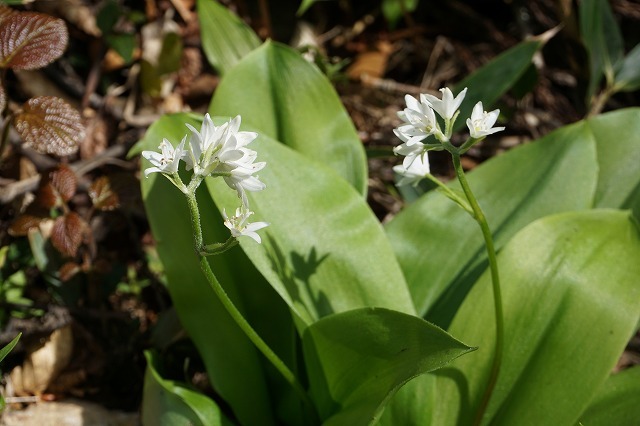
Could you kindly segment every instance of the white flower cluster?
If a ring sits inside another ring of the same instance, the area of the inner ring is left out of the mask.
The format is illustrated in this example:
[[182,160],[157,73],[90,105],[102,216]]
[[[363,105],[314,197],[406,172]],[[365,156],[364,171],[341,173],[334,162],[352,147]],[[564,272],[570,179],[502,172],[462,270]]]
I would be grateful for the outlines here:
[[[215,126],[210,116],[206,113],[200,131],[186,123],[191,133],[188,145],[184,148],[188,137],[186,135],[175,149],[168,140],[164,138],[159,147],[160,151],[143,151],[141,155],[153,165],[144,171],[145,177],[152,173],[158,172],[164,174],[185,194],[195,189],[205,176],[221,176],[229,187],[235,190],[242,201],[242,207],[238,208],[234,217],[229,218],[224,214],[225,224],[231,231],[233,237],[248,236],[260,243],[260,237],[254,232],[268,225],[264,222],[246,223],[248,217],[253,213],[249,209],[246,191],[253,192],[263,190],[266,186],[254,174],[265,167],[266,162],[256,162],[257,152],[246,147],[258,136],[256,132],[239,131],[242,117],[238,116],[219,126]],[[177,174],[180,160],[185,162],[187,170],[193,170],[192,182],[188,187],[184,185]]]
[[[420,94],[420,101],[409,95],[405,96],[407,108],[397,114],[404,123],[393,131],[399,137],[403,143],[393,149],[395,154],[405,156],[402,164],[394,167],[394,171],[402,176],[398,184],[401,185],[418,182],[430,172],[428,157],[428,150],[444,150],[443,143],[448,143],[451,136],[451,129],[455,120],[459,114],[458,110],[467,92],[467,88],[463,89],[455,98],[449,87],[440,89],[443,95],[441,99],[429,94]],[[499,109],[486,113],[483,109],[482,102],[478,102],[474,107],[470,118],[465,120],[470,132],[471,143],[476,142],[490,134],[503,130],[505,127],[493,127],[499,115]],[[441,129],[435,113],[439,115],[444,122],[444,133]],[[426,140],[432,135],[436,140],[429,143]]]

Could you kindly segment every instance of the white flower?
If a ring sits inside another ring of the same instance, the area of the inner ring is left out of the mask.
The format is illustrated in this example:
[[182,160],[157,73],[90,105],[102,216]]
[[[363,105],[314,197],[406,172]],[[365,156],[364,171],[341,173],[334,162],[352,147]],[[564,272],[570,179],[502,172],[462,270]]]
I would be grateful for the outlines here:
[[154,167],[147,168],[144,172],[145,177],[152,173],[157,172],[168,174],[172,174],[177,172],[180,160],[185,156],[184,146],[186,141],[186,135],[175,149],[167,139],[164,139],[159,146],[160,152],[150,151],[143,151],[142,156],[150,162]]
[[265,185],[253,174],[262,169],[267,164],[263,162],[254,163],[257,156],[257,152],[245,147],[257,137],[257,133],[240,131],[241,117],[237,116],[228,122],[216,127],[208,114],[206,114],[200,131],[187,124],[192,133],[189,153],[186,157],[187,169],[193,168],[195,173],[204,176],[211,174],[222,174],[227,185],[236,191],[245,200],[243,191],[258,191],[264,189]]
[[448,120],[453,117],[460,106],[467,92],[467,88],[465,88],[454,98],[453,94],[449,88],[445,87],[440,89],[442,93],[442,100],[432,95],[428,94],[421,95],[421,101],[423,102],[429,103],[434,110],[443,118]]
[[430,173],[430,167],[428,159],[428,153],[424,151],[424,153],[415,157],[411,163],[407,167],[403,162],[403,165],[398,165],[393,167],[394,171],[402,176],[398,184],[399,185],[416,184],[428,174]]
[[199,132],[192,126],[187,123],[187,127],[191,130],[190,147],[188,154],[185,158],[187,165],[187,170],[194,169],[194,173],[205,176],[211,174],[220,163],[225,163],[239,160],[245,156],[245,146],[256,138],[257,134],[253,132],[242,132],[238,131],[242,117],[239,116],[219,126],[215,126],[209,114],[206,114]]
[[487,113],[483,108],[482,102],[478,102],[474,107],[470,118],[465,121],[470,131],[470,136],[473,138],[478,139],[505,129],[505,127],[493,127],[499,115],[499,109],[497,109]]
[[262,222],[246,223],[247,220],[253,213],[244,206],[240,208],[237,208],[235,216],[228,217],[225,210],[223,209],[224,224],[230,231],[233,237],[237,238],[241,236],[246,236],[251,238],[258,243],[261,243],[261,237],[255,232],[269,225],[268,223]]
[[397,131],[409,137],[407,143],[409,146],[424,139],[438,131],[438,126],[434,112],[429,102],[422,97],[420,102],[410,95],[406,95],[405,99],[407,106],[403,111],[398,112],[398,116],[405,124],[397,128]]
[[405,168],[409,167],[411,163],[415,160],[415,158],[421,154],[425,151],[425,146],[422,142],[416,141],[402,133],[397,129],[393,129],[396,136],[404,142],[400,145],[396,146],[393,150],[396,155],[406,156],[403,162]]

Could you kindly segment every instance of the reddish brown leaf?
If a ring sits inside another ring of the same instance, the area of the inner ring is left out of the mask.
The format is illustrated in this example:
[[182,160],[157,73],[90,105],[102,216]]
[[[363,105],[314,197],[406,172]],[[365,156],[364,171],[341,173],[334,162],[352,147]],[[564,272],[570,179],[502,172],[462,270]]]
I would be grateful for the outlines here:
[[7,15],[0,23],[0,67],[31,70],[43,67],[59,58],[66,48],[68,41],[68,32],[64,21],[44,14],[28,12],[18,12]]
[[37,215],[27,214],[26,213],[17,217],[8,229],[8,233],[12,236],[27,236],[29,229],[36,227],[45,219],[47,219],[47,217]]
[[60,278],[63,282],[67,281],[73,277],[77,273],[81,270],[81,266],[74,262],[67,262],[61,266],[58,272]]
[[65,256],[74,257],[82,241],[82,238],[85,230],[86,224],[80,216],[73,212],[70,212],[65,215],[57,218],[54,223],[50,237],[52,245]]
[[27,145],[40,152],[59,155],[60,156],[73,154],[77,151],[79,143],[84,139],[85,129],[79,113],[62,99],[51,96],[43,96],[29,99],[23,106],[22,111],[15,116],[14,121],[15,128]]
[[14,13],[16,13],[14,10],[4,4],[0,3],[0,22],[6,18]]
[[6,106],[6,96],[5,91],[2,85],[0,85],[0,113],[1,115]]
[[75,194],[77,186],[77,178],[74,172],[67,165],[59,165],[47,174],[48,181],[64,201],[69,201]]
[[65,202],[69,201],[75,194],[77,187],[77,178],[74,172],[67,165],[59,165],[43,174],[36,195],[36,200],[39,205],[47,209],[60,206]]
[[101,176],[93,182],[88,192],[93,204],[96,209],[106,211],[116,209],[120,204],[118,194],[114,192],[111,186],[111,182],[109,176]]

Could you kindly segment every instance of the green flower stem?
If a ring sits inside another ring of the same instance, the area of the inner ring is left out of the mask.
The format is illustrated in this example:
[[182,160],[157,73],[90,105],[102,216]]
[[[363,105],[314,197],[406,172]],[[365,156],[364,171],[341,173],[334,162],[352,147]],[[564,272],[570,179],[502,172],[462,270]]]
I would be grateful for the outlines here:
[[314,422],[317,423],[317,414],[312,401],[307,393],[294,374],[266,343],[255,331],[234,304],[215,276],[206,258],[202,253],[208,246],[203,245],[203,238],[200,220],[200,216],[195,194],[195,190],[186,194],[188,204],[191,215],[192,225],[195,241],[195,249],[197,254],[201,257],[200,264],[202,270],[206,277],[209,284],[229,314],[249,339],[258,349],[272,364],[299,395],[309,411],[314,417]]
[[492,235],[488,224],[483,212],[470,188],[460,161],[460,153],[455,147],[452,151],[448,149],[452,156],[456,174],[469,203],[474,213],[474,217],[481,229],[485,242],[491,273],[496,323],[496,330],[495,353],[488,383],[483,396],[481,404],[476,414],[475,425],[479,425],[486,410],[492,393],[495,387],[503,357],[504,339],[504,321],[501,292],[497,260]]
[[449,198],[461,207],[471,215],[475,217],[475,214],[468,202],[463,199],[438,179],[434,176],[429,173],[425,177],[430,180],[437,185],[445,194]]

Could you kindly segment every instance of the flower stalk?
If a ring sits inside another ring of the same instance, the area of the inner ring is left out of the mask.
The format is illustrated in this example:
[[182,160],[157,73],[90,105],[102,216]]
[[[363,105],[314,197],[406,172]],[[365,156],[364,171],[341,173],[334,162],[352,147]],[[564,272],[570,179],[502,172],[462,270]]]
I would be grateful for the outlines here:
[[[247,337],[280,373],[298,394],[314,423],[319,423],[318,416],[311,398],[293,373],[287,366],[255,331],[234,304],[215,276],[206,256],[219,254],[237,245],[239,237],[248,237],[261,244],[261,237],[255,232],[269,225],[265,222],[248,223],[248,218],[254,213],[249,210],[249,204],[246,192],[262,191],[266,186],[254,174],[266,166],[265,162],[256,162],[257,152],[246,147],[258,136],[253,132],[239,131],[241,120],[239,116],[220,126],[215,126],[210,116],[206,114],[200,131],[187,123],[191,136],[187,144],[187,136],[175,147],[165,138],[161,143],[158,151],[143,151],[142,156],[150,162],[151,166],[144,171],[145,177],[152,173],[160,173],[176,186],[185,196],[187,200],[194,239],[194,251],[200,258],[200,267],[212,289],[230,316]],[[230,231],[230,237],[224,242],[208,244],[204,243],[199,210],[195,191],[207,176],[214,177],[221,177],[230,188],[236,191],[241,203],[234,216],[228,217],[223,208],[224,224]],[[192,170],[191,180],[186,186],[181,179],[178,171],[181,160],[185,162],[187,171]]]
[[[398,185],[409,183],[416,184],[423,178],[427,178],[437,184],[444,194],[470,214],[479,225],[484,239],[491,274],[496,328],[495,350],[488,382],[475,418],[474,425],[479,425],[484,415],[497,381],[503,357],[504,345],[504,319],[498,265],[492,234],[484,213],[470,187],[461,164],[461,155],[489,135],[504,130],[504,127],[494,127],[499,115],[499,110],[485,112],[481,101],[476,104],[471,115],[466,121],[470,136],[458,149],[450,141],[455,122],[459,115],[459,108],[466,94],[466,87],[455,98],[449,88],[441,88],[442,95],[441,99],[432,95],[422,94],[419,101],[408,94],[405,98],[408,107],[397,114],[404,123],[393,131],[403,143],[394,149],[395,154],[406,156],[402,164],[393,168],[402,178]],[[462,188],[466,200],[431,175],[427,155],[430,150],[446,150],[451,154],[456,176]],[[441,123],[436,119],[435,112],[441,117]],[[439,129],[442,122],[444,126],[444,133]],[[435,141],[426,142],[432,135]]]

